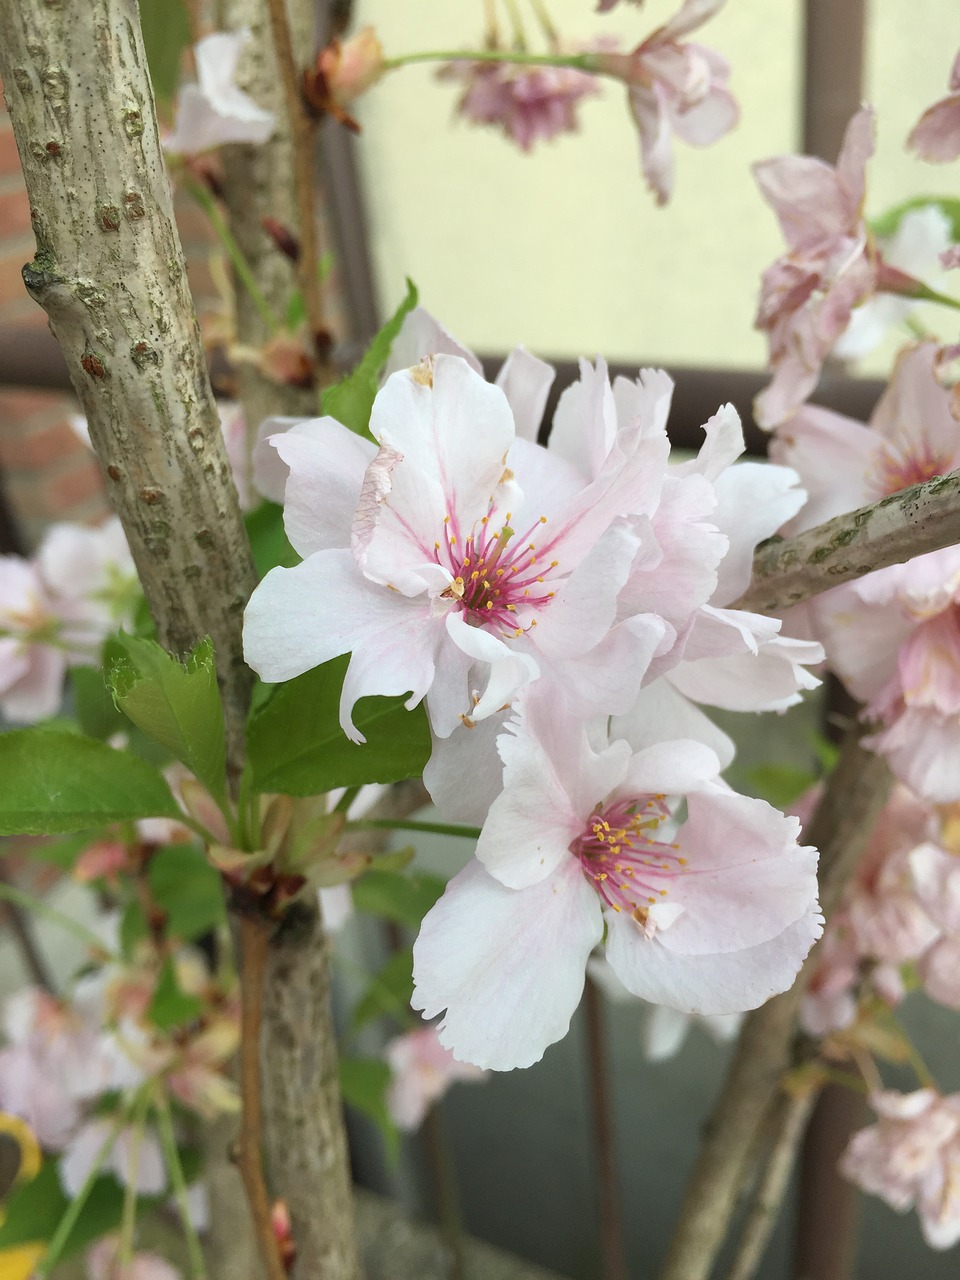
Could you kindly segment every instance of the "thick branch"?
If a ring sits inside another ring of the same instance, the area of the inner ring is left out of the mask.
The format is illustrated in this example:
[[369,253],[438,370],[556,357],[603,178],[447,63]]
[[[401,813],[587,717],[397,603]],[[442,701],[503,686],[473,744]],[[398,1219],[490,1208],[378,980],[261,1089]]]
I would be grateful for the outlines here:
[[[806,987],[818,962],[819,944],[812,952],[793,987],[746,1017],[731,1066],[707,1127],[707,1132],[688,1186],[661,1280],[706,1280],[727,1229],[743,1179],[744,1167],[756,1143],[759,1129],[774,1102],[790,1060],[798,1013]],[[820,904],[827,920],[832,914],[870,836],[890,788],[890,774],[884,758],[859,746],[859,739],[864,730],[859,725],[851,730],[814,818],[803,838],[820,849]]]
[[747,591],[732,607],[770,615],[821,592],[881,568],[906,561],[918,555],[960,543],[960,472],[953,472],[896,493],[875,504],[839,516],[792,538],[770,540],[759,547],[754,557],[752,582]]
[[200,343],[162,155],[135,0],[90,0],[80,7],[53,0],[34,6],[3,0],[0,4],[0,69],[29,193],[38,253],[22,273],[29,292],[47,313],[89,422],[92,442],[106,473],[111,500],[122,521],[163,644],[182,653],[208,632],[214,640],[234,756],[238,755],[251,675],[242,660],[241,615],[255,580]]

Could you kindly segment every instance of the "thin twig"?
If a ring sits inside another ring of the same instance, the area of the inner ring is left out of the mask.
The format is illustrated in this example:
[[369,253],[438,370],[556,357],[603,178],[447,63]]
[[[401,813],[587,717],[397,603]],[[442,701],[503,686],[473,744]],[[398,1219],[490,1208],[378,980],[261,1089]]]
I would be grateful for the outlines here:
[[598,1212],[598,1223],[600,1232],[603,1280],[628,1280],[629,1275],[625,1251],[620,1187],[609,1084],[609,1072],[606,1049],[601,995],[595,983],[588,977],[585,985],[584,999],[587,1027],[588,1064],[593,1146],[596,1165]]
[[960,472],[955,471],[903,490],[872,505],[845,513],[791,538],[770,540],[759,547],[754,556],[752,582],[742,597],[729,607],[770,614],[866,574],[960,542]]
[[451,1157],[449,1137],[441,1103],[437,1103],[429,1109],[425,1118],[422,1131],[429,1159],[442,1235],[450,1254],[450,1267],[448,1280],[466,1280],[465,1253],[465,1240],[456,1173]]
[[280,76],[283,86],[293,145],[293,162],[298,215],[300,251],[298,263],[298,275],[311,335],[316,344],[326,331],[320,274],[315,199],[315,168],[314,164],[315,126],[308,113],[302,91],[301,74],[294,51],[285,0],[267,0],[267,4]]
[[[51,993],[55,992],[56,986],[33,931],[29,917],[20,904],[8,900],[5,907],[5,917],[15,941],[24,967],[32,982],[37,986]],[[4,885],[10,884],[5,875],[0,874],[0,884]]]
[[239,1140],[238,1164],[249,1203],[255,1231],[270,1280],[287,1280],[272,1224],[271,1205],[263,1171],[262,1154],[262,1124],[260,1066],[260,1034],[262,1019],[264,976],[269,939],[268,922],[241,913],[238,918],[241,957],[242,993],[240,1059],[240,1080],[242,1104],[242,1119]]
[[727,1280],[753,1280],[776,1222],[799,1146],[818,1091],[813,1089],[800,1095],[783,1094],[777,1103],[770,1149],[765,1168],[754,1190],[751,1203]]
[[166,1095],[158,1089],[156,1097],[158,1130],[165,1161],[174,1191],[174,1195],[184,1232],[193,1280],[209,1280],[202,1248],[197,1231],[191,1216],[186,1179],[177,1146],[170,1103]]
[[[801,1000],[817,963],[819,946],[814,949],[792,988],[751,1013],[745,1020],[728,1075],[707,1126],[707,1133],[687,1188],[661,1280],[705,1280],[725,1236],[762,1119],[776,1097],[789,1061]],[[863,727],[852,726],[805,839],[820,849],[820,902],[825,917],[829,920],[869,838],[889,792],[891,777],[884,758],[859,746]]]
[[819,1096],[816,1107],[806,1129],[800,1163],[799,1192],[795,1223],[795,1239],[792,1276],[797,1280],[852,1280],[855,1270],[860,1193],[855,1184],[839,1175],[838,1162],[853,1134],[867,1124],[866,1089],[860,1092],[847,1080],[835,1083],[835,1073],[831,1073]]
[[91,949],[97,957],[110,957],[110,952],[102,940],[92,930],[43,901],[5,882],[0,881],[0,900],[19,906],[36,915],[49,920],[71,934]]

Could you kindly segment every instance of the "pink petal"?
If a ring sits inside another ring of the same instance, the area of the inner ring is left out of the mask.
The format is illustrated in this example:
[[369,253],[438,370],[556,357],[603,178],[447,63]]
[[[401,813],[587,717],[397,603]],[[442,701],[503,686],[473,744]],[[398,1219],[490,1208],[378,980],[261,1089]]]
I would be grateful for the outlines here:
[[304,558],[316,551],[349,546],[352,524],[359,499],[365,471],[376,455],[375,446],[329,417],[296,423],[283,433],[270,436],[266,442],[288,469],[284,498],[284,523],[291,545]]

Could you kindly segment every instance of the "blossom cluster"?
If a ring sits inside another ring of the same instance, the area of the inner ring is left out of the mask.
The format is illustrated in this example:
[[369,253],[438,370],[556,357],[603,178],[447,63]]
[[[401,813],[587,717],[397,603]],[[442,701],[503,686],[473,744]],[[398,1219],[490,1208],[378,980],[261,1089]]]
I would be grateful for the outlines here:
[[821,926],[816,900],[816,852],[798,845],[798,821],[730,790],[721,775],[733,748],[697,704],[741,710],[783,709],[815,682],[806,667],[823,656],[818,644],[781,637],[779,622],[730,607],[749,582],[754,545],[799,511],[803,497],[789,468],[736,462],[744,446],[740,422],[730,405],[713,415],[697,458],[672,465],[666,431],[672,383],[660,370],[610,383],[603,361],[581,364],[580,378],[559,400],[547,447],[536,440],[554,371],[520,348],[509,356],[494,384],[486,382],[473,355],[419,309],[405,320],[370,419],[371,443],[328,418],[297,423],[268,440],[286,466],[285,526],[302,563],[270,571],[249,602],[245,622],[246,658],[265,681],[283,681],[349,652],[340,721],[349,738],[362,740],[351,715],[358,698],[386,693],[425,703],[434,743],[424,781],[445,818],[483,823],[476,856],[426,917],[415,950],[415,1006],[431,1017],[446,1009],[439,1040],[461,1060],[499,1069],[532,1063],[565,1031],[582,992],[586,960],[606,935],[607,958],[631,993],[689,1012],[724,1014],[750,1009],[789,985]]

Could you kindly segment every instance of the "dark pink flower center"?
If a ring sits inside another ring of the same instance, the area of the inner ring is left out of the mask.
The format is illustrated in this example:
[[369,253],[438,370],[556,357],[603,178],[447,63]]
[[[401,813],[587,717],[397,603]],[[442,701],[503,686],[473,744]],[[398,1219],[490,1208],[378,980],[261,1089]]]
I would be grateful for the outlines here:
[[484,516],[461,543],[448,515],[444,522],[444,541],[435,543],[437,563],[448,569],[455,581],[442,593],[445,598],[458,600],[467,622],[474,626],[492,627],[507,635],[518,636],[537,624],[535,615],[555,594],[547,580],[559,564],[557,559],[544,563],[535,540],[548,520],[542,516],[526,533],[518,534],[510,527],[511,516],[509,512],[499,529],[491,523],[490,515]]
[[903,489],[948,473],[954,468],[953,457],[936,453],[928,442],[906,444],[901,447],[891,441],[885,441],[878,453],[871,478],[881,496],[889,496]]
[[645,924],[649,908],[668,894],[670,884],[687,862],[678,853],[680,845],[657,840],[656,833],[671,816],[663,795],[649,795],[596,807],[584,832],[571,843],[570,851],[580,861],[583,874],[593,885],[603,902],[617,911],[626,910],[641,924]]

